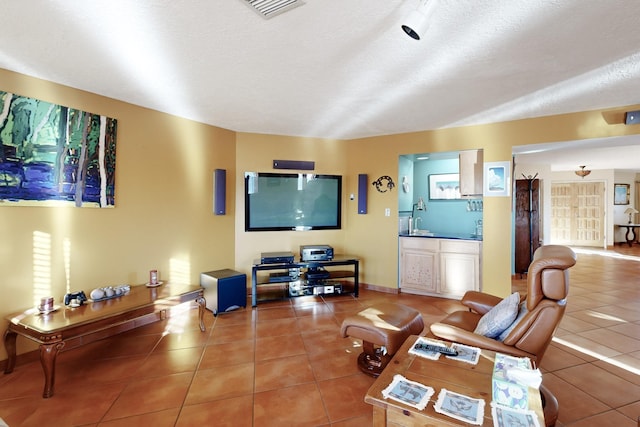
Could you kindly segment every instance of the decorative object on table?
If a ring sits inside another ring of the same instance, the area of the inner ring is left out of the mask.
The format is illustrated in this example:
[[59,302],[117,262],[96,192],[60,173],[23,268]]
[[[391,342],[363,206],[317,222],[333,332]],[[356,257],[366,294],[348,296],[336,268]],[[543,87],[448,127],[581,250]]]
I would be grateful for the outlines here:
[[528,397],[531,389],[537,391],[540,385],[542,378],[540,371],[537,369],[532,369],[532,364],[530,359],[525,357],[516,357],[498,353],[495,358],[492,380],[492,386],[493,402],[500,405],[523,410],[528,409]]
[[484,399],[477,399],[447,390],[443,388],[440,392],[434,408],[436,412],[443,414],[466,423],[477,425],[481,425],[483,420],[485,403]]
[[445,356],[448,358],[459,361],[475,365],[478,363],[481,352],[481,349],[477,347],[469,346],[457,343],[452,343],[451,347],[459,353],[455,356]]
[[159,281],[158,278],[158,271],[156,270],[150,270],[149,277],[150,275],[149,281],[149,285],[157,285]]
[[633,215],[638,213],[639,211],[634,208],[630,207],[623,212],[628,215],[629,215],[628,223],[630,224],[634,223],[633,219]]
[[395,184],[390,176],[384,176],[380,177],[371,184],[376,188],[377,191],[382,193],[393,190],[395,186]]
[[382,394],[385,399],[391,399],[413,407],[419,410],[424,410],[435,391],[432,387],[426,386],[417,382],[409,380],[401,375],[396,374],[388,387],[382,390]]
[[55,311],[56,307],[54,304],[54,297],[50,296],[45,297],[41,298],[41,302],[39,306],[37,308],[40,313],[47,313],[53,311]]
[[64,302],[65,306],[78,307],[88,300],[83,290],[78,292],[72,293],[67,293],[64,298]]
[[3,178],[3,184],[0,188],[0,201],[7,206],[50,206],[69,205],[79,207],[115,207],[116,132],[117,120],[108,117],[7,92],[0,91],[0,104],[4,104],[4,112],[0,125],[3,131],[0,135],[0,145],[3,149],[3,160],[0,164],[0,174]]
[[90,296],[93,302],[96,302],[109,299],[119,297],[128,294],[130,291],[130,285],[126,285],[110,286],[98,288],[91,291]]
[[614,184],[614,205],[630,205],[630,184]]

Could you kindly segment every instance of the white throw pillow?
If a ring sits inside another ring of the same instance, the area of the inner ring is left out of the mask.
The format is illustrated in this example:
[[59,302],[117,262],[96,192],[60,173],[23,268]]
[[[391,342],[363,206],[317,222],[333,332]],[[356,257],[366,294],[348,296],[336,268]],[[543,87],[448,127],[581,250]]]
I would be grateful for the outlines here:
[[520,298],[520,294],[516,292],[504,299],[487,313],[483,315],[473,333],[483,335],[490,338],[496,338],[513,323],[518,313]]
[[517,316],[509,327],[502,332],[500,334],[496,339],[502,343],[509,334],[528,312],[526,304],[526,300],[525,302],[520,303]]

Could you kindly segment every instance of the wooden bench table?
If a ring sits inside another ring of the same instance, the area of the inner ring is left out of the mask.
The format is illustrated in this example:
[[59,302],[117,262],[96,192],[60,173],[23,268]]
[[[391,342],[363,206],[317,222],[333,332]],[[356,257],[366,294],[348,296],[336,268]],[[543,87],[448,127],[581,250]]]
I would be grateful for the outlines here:
[[[449,426],[472,425],[436,412],[434,406],[439,393],[442,388],[472,397],[485,400],[484,417],[482,421],[482,427],[494,427],[491,412],[493,366],[496,353],[488,350],[482,350],[479,362],[475,365],[449,359],[443,356],[436,360],[431,360],[407,353],[417,340],[419,336],[411,336],[406,341],[365,395],[365,402],[373,406],[373,427],[388,427]],[[436,392],[425,409],[421,411],[412,407],[383,397],[382,392],[392,381],[395,374],[399,374],[409,379],[434,388]],[[529,408],[535,412],[540,426],[545,426],[544,414],[540,394],[529,394]]]
[[181,285],[166,283],[156,287],[132,286],[130,292],[125,295],[110,299],[86,303],[76,308],[67,307],[59,300],[60,307],[55,311],[42,315],[36,307],[7,316],[8,326],[4,336],[4,343],[8,357],[5,369],[5,375],[14,371],[16,360],[16,339],[19,334],[39,344],[40,358],[45,377],[43,397],[47,398],[53,396],[55,377],[55,364],[58,353],[64,347],[73,348],[135,328],[167,316],[167,310],[176,305],[190,301],[196,301],[199,306],[199,324],[201,331],[205,331],[204,320],[205,300],[203,296],[203,289],[198,285]]

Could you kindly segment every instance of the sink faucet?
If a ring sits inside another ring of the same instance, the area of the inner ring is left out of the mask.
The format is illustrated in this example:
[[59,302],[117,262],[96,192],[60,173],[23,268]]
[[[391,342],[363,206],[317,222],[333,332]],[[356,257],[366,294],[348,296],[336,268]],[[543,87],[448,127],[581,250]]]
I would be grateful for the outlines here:
[[414,229],[413,227],[414,232],[418,230],[419,229],[418,224],[421,219],[421,217],[416,217],[414,220]]

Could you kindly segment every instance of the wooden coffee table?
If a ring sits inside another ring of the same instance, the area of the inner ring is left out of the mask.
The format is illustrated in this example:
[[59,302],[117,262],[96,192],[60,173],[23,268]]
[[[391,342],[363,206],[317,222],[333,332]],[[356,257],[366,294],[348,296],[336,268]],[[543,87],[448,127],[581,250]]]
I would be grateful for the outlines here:
[[[482,426],[493,427],[490,404],[492,399],[492,380],[495,352],[483,350],[477,365],[448,359],[442,355],[435,361],[408,354],[408,350],[414,345],[418,337],[412,335],[406,341],[368,391],[364,401],[373,405],[374,427],[391,426],[451,426],[470,425],[434,411],[434,404],[442,388],[474,398],[481,398],[485,400],[484,417]],[[423,411],[383,397],[382,392],[392,381],[395,374],[401,374],[406,378],[434,388],[435,392],[427,406]],[[545,426],[540,394],[533,393],[529,397],[529,408],[535,411],[540,427]]]
[[[8,326],[4,336],[4,343],[8,357],[4,374],[9,374],[14,370],[16,361],[16,337],[20,335],[38,343],[40,347],[40,358],[45,377],[43,397],[47,398],[53,396],[55,377],[55,364],[58,353],[65,346],[73,348],[141,326],[151,321],[165,318],[169,309],[173,306],[186,302],[195,300],[199,306],[199,324],[201,331],[205,331],[203,318],[205,306],[202,288],[198,285],[185,285],[165,283],[160,286],[151,288],[144,285],[132,286],[130,293],[116,298],[87,303],[77,308],[66,307],[59,300],[60,307],[55,311],[44,315],[34,308],[7,316]],[[148,317],[157,314],[155,318]]]

